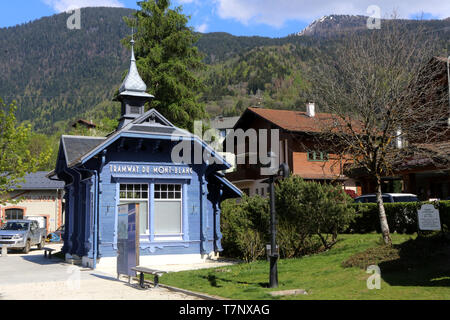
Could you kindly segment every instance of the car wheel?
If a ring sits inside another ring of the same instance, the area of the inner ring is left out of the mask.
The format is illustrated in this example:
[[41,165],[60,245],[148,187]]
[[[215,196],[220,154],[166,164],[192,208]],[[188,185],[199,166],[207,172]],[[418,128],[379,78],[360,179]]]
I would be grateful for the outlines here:
[[23,253],[28,254],[30,250],[30,245],[31,247],[30,242],[30,240],[27,240],[25,247],[23,249]]
[[45,238],[43,237],[42,236],[41,241],[37,246],[39,250],[42,250],[44,248],[45,244]]

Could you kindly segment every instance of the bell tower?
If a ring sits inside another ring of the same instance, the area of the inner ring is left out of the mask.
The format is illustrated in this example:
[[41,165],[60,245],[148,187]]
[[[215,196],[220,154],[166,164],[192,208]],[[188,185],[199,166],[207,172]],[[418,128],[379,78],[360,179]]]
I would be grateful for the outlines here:
[[131,41],[131,64],[128,73],[119,90],[119,95],[113,100],[121,102],[121,116],[118,129],[120,129],[144,113],[144,107],[146,103],[152,100],[155,96],[146,93],[147,87],[145,83],[140,76],[138,72],[134,51],[134,38]]

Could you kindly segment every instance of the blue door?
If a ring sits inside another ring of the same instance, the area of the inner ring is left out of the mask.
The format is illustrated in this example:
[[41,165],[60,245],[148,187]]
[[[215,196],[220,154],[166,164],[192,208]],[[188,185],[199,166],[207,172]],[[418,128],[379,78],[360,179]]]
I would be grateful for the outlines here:
[[139,238],[137,230],[139,230],[138,204],[131,203],[127,204],[119,205],[118,216],[118,239],[117,274],[119,275],[135,276],[137,274],[130,269],[139,264]]

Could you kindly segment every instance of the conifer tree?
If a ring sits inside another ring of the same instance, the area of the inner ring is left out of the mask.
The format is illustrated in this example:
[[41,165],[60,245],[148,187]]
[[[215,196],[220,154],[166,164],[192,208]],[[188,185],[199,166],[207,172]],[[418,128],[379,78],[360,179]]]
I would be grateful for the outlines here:
[[[151,102],[152,106],[177,126],[192,130],[194,120],[206,118],[205,106],[198,101],[198,94],[203,87],[203,83],[196,73],[206,67],[202,62],[202,55],[194,45],[198,39],[192,28],[187,26],[189,17],[183,14],[182,7],[170,8],[171,0],[150,0],[138,2],[140,9],[135,13],[133,18],[124,17],[126,22],[130,27],[138,28],[135,37],[136,42],[135,49],[139,73],[148,86],[148,92],[156,98]],[[130,39],[126,38],[123,43],[128,43]]]

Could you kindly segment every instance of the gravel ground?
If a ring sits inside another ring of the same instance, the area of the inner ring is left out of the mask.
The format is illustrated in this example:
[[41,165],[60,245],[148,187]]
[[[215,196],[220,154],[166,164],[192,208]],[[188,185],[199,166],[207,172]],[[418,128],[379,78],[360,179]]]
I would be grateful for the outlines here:
[[[135,281],[129,284],[125,277],[119,280],[107,274],[67,264],[56,258],[49,260],[43,258],[43,251],[35,250],[26,255],[11,252],[5,257],[0,257],[0,299],[11,300],[32,300],[36,299],[49,300],[200,300],[195,297],[171,291],[164,288],[141,290]],[[58,249],[61,245],[47,245]]]

